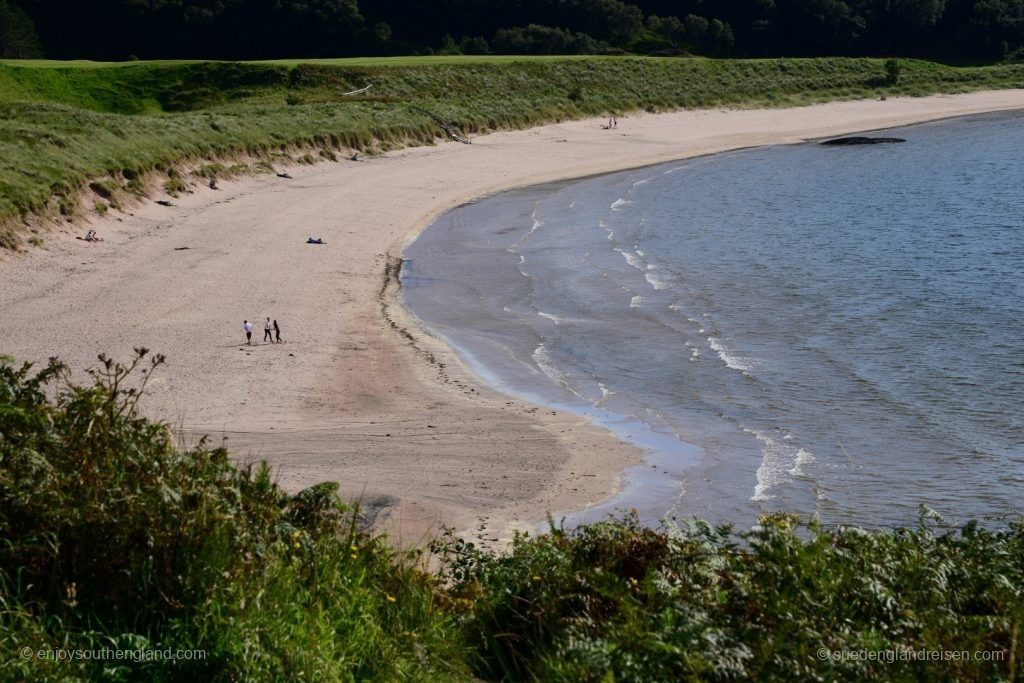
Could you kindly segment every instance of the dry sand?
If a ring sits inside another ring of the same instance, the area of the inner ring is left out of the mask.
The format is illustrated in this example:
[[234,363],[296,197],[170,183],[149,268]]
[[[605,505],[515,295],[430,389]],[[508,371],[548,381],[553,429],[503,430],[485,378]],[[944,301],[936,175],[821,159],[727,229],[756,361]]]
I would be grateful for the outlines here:
[[[420,542],[444,523],[488,544],[506,541],[514,528],[536,524],[549,512],[578,509],[608,497],[617,488],[622,468],[639,461],[641,454],[578,417],[514,400],[485,387],[444,345],[416,325],[397,302],[397,284],[386,273],[407,240],[441,212],[477,196],[513,186],[579,176],[748,146],[791,142],[959,115],[1024,107],[1024,89],[962,95],[834,103],[793,109],[683,112],[622,117],[616,130],[600,130],[601,118],[478,137],[471,146],[454,143],[405,150],[360,162],[345,161],[290,169],[294,179],[261,176],[194,192],[169,208],[151,203],[73,228],[76,235],[94,227],[106,240],[95,245],[74,239],[70,231],[48,235],[45,247],[0,262],[0,352],[40,362],[55,354],[77,369],[93,365],[100,351],[126,360],[140,344],[167,355],[168,363],[153,381],[145,412],[174,423],[186,439],[203,432],[226,443],[242,459],[266,459],[276,467],[281,485],[293,491],[324,480],[338,481],[345,496],[358,497],[379,514],[376,522],[406,544]],[[262,323],[267,316],[280,320],[285,344],[262,344]],[[254,346],[244,345],[243,318],[254,322]],[[305,245],[308,236],[323,237],[326,246]]]

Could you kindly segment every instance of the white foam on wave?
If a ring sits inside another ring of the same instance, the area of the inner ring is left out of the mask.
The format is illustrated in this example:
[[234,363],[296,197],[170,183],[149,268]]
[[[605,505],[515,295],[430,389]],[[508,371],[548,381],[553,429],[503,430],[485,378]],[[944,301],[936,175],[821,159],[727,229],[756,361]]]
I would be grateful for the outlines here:
[[683,169],[688,168],[689,164],[686,164],[669,169],[663,172],[664,175],[668,175]]
[[[802,477],[806,475],[802,468],[806,465],[810,465],[816,461],[815,455],[805,449],[799,448],[796,454],[794,465],[794,467],[788,472],[795,477]],[[787,435],[785,439],[791,439],[792,435]]]
[[537,216],[535,206],[534,211],[531,215],[531,218],[533,222],[529,230],[521,237],[509,248],[506,250],[517,254],[518,247],[526,240],[530,237],[540,228],[544,225],[543,221],[540,221]]
[[541,311],[537,311],[537,315],[545,318],[550,320],[556,324],[559,324],[563,322],[563,319],[556,315],[548,313]]
[[646,299],[643,297],[638,295],[632,297],[630,304],[630,308],[641,308],[646,303]]
[[650,179],[649,178],[645,178],[633,183],[633,187],[649,183]]
[[588,400],[587,398],[572,388],[568,382],[568,375],[560,370],[555,364],[544,344],[542,343],[536,348],[531,356],[534,362],[544,375],[553,381],[562,386],[571,393],[583,400]]
[[[756,364],[755,360],[739,356],[729,349],[718,339],[714,337],[708,337],[709,346],[713,349],[728,367],[747,373],[752,372]],[[704,333],[703,328],[699,332]]]
[[667,285],[664,280],[656,276],[649,272],[647,272],[644,277],[651,286],[656,290],[661,290],[665,289]]
[[770,500],[776,497],[769,493],[770,489],[790,480],[786,477],[787,467],[787,462],[785,449],[773,439],[758,433],[754,433],[763,444],[762,453],[762,461],[756,473],[757,482],[750,501],[763,501]]
[[631,202],[623,198],[619,198],[609,207],[613,210],[619,210],[623,207],[629,205]]
[[817,461],[812,453],[802,448],[796,448],[783,442],[792,436],[786,435],[779,439],[772,435],[748,429],[743,430],[753,435],[762,443],[762,461],[756,473],[756,485],[750,501],[764,501],[776,498],[770,492],[773,487],[790,482],[792,477],[805,476],[802,467]]
[[598,386],[601,391],[601,396],[598,400],[593,402],[593,407],[599,407],[600,404],[615,394],[615,392],[607,388],[605,384],[601,382],[598,382]]
[[545,224],[534,216],[531,216],[533,222],[530,229],[523,238],[528,237],[534,233],[534,232]]
[[629,265],[639,270],[643,270],[644,266],[637,257],[637,256],[621,249],[617,247],[613,250],[621,254]]

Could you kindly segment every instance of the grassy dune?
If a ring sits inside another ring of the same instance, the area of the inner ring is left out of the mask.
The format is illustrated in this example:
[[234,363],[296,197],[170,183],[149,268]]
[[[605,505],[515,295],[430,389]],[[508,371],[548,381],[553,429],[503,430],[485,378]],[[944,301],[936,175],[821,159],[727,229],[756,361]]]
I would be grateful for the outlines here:
[[[1021,680],[1024,675],[1024,524],[1021,520],[953,528],[923,514],[919,528],[881,532],[807,525],[787,516],[764,517],[756,530],[743,534],[697,522],[652,531],[629,517],[538,537],[520,537],[505,555],[489,555],[450,535],[433,544],[437,572],[425,572],[418,554],[399,551],[359,528],[354,509],[338,501],[335,484],[320,484],[292,496],[276,488],[267,467],[233,467],[224,449],[178,448],[169,428],[138,415],[139,370],[159,371],[160,359],[137,358],[138,369],[102,363],[93,384],[73,386],[57,363],[38,371],[0,359],[0,681],[202,681],[491,680],[612,681],[738,680]],[[45,658],[54,650],[202,650],[205,656],[175,661]]]
[[[25,233],[25,218],[71,216],[81,210],[83,193],[91,210],[100,212],[146,190],[145,178],[155,178],[172,191],[187,180],[176,176],[176,164],[209,162],[204,174],[228,175],[269,169],[265,162],[332,159],[339,149],[369,153],[407,145],[432,144],[442,132],[431,118],[410,108],[412,104],[430,109],[470,134],[614,112],[722,106],[778,106],[894,94],[912,95],[1024,86],[1024,65],[958,68],[917,61],[905,61],[898,83],[887,81],[881,59],[732,60],[612,57],[591,58],[409,57],[242,63],[220,62],[132,62],[120,64],[0,61],[0,246],[16,249]],[[369,84],[374,88],[358,97],[340,95]]]

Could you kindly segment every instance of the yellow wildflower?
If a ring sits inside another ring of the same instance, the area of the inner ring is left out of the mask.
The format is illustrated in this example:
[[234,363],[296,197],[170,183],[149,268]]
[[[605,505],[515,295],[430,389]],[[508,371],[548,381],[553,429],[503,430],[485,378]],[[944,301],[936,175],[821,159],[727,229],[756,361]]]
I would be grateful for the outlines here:
[[395,603],[397,599],[393,596],[389,594],[386,595],[386,599],[388,602]]

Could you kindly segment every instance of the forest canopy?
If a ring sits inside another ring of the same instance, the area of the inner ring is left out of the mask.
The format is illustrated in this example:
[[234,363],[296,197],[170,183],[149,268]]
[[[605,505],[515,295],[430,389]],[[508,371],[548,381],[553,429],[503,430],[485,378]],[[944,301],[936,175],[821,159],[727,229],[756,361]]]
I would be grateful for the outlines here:
[[300,58],[416,54],[641,54],[755,57],[814,56],[903,56],[970,62],[1019,59],[1024,52],[1024,0],[679,0],[338,0],[0,0],[0,53],[1,57],[114,60],[187,58],[208,59]]

